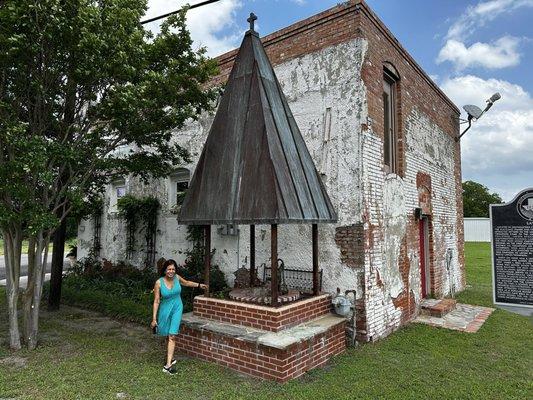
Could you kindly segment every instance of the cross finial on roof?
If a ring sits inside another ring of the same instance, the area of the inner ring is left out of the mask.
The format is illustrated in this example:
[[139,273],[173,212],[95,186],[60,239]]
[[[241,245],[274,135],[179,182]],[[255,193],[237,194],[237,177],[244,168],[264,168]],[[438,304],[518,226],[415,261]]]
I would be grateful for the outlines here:
[[257,21],[257,16],[252,12],[251,14],[250,12],[250,16],[247,20],[250,24],[250,30],[253,31],[254,31],[254,23],[256,19]]

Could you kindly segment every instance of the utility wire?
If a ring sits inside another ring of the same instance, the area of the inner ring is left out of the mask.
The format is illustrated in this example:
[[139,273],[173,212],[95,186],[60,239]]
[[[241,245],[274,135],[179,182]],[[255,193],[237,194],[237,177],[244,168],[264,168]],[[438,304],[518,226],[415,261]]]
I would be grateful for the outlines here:
[[[139,23],[143,24],[146,24],[157,20],[162,19],[175,14],[179,13],[182,9],[174,11],[162,15],[145,20],[144,20]],[[217,2],[221,0],[208,0],[206,1],[189,6],[189,9],[193,9],[202,6]]]

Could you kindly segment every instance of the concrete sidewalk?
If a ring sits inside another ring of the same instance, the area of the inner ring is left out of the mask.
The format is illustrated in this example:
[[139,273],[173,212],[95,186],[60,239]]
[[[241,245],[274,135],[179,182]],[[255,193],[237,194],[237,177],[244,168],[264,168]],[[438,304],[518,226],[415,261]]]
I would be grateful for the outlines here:
[[[19,287],[25,289],[27,285],[28,277],[26,276],[21,276],[19,280]],[[44,278],[45,282],[50,280],[51,273],[46,273]],[[6,279],[2,279],[1,281],[0,279],[0,286],[6,286]]]

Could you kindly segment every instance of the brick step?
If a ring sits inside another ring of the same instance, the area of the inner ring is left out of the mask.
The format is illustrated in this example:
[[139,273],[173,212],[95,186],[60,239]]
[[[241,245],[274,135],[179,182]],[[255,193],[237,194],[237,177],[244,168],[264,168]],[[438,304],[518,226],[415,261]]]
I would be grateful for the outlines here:
[[421,314],[441,318],[450,312],[455,310],[457,302],[455,299],[424,299],[421,304]]

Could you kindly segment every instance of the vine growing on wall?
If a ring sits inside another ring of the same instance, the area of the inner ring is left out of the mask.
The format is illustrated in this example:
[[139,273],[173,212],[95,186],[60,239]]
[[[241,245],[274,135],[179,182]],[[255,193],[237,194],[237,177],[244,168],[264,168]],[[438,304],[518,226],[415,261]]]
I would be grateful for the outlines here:
[[103,203],[102,199],[94,201],[92,207],[91,214],[93,221],[93,245],[91,251],[93,257],[98,257],[101,249],[101,224],[103,208]]
[[157,215],[160,207],[160,203],[158,199],[154,197],[146,197],[142,205],[142,212],[140,216],[142,220],[146,246],[145,266],[153,266],[155,262],[155,243],[157,231]]
[[132,257],[136,250],[136,234],[137,230],[144,231],[145,247],[146,252],[145,265],[153,265],[155,258],[155,241],[157,230],[157,216],[160,206],[160,202],[156,197],[150,196],[139,198],[132,195],[125,195],[118,200],[117,205],[119,212],[119,216],[125,219],[127,226],[126,253],[128,258]]

